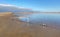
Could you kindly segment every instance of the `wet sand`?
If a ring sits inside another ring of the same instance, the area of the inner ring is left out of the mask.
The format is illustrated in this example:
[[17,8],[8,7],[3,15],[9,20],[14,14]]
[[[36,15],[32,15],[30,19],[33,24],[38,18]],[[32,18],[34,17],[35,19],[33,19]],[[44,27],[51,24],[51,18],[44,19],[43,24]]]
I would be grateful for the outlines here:
[[[3,15],[5,16],[0,16],[0,37],[60,37],[60,29],[55,29],[57,28],[46,26],[48,27],[40,25],[35,25],[24,22],[21,21],[17,19],[13,18],[10,17],[16,17],[11,13],[10,12],[7,16]],[[29,24],[29,25],[28,26],[28,24]]]

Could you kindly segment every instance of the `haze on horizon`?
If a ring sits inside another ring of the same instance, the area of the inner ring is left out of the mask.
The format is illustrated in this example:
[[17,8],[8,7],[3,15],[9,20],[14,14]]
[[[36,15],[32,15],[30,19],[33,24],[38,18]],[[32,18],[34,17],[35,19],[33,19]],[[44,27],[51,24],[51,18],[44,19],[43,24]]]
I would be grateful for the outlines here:
[[4,4],[3,5],[5,4],[10,6],[13,5],[14,5],[18,7],[31,9],[35,11],[39,11],[48,12],[60,12],[60,0],[0,0],[0,4]]

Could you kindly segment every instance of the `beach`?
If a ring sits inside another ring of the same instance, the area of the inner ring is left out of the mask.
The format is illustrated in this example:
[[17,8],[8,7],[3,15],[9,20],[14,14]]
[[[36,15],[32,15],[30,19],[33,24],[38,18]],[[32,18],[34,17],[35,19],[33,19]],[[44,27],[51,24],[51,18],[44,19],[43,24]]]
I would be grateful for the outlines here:
[[[5,13],[7,14],[2,14],[0,17],[0,37],[60,37],[60,29],[54,28],[53,26],[51,27],[49,26],[37,25],[30,24],[26,22],[23,22],[15,18],[11,18],[14,17],[16,17],[11,13]],[[26,25],[29,24],[29,26]],[[6,17],[6,15],[7,15],[7,16]]]

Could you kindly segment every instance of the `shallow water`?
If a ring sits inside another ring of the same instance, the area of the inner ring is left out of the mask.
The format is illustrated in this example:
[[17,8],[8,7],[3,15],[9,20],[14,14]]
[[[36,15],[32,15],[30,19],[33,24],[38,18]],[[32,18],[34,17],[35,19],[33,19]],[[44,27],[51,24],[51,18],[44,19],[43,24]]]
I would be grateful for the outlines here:
[[29,17],[25,18],[20,18],[22,21],[29,22],[33,24],[44,24],[56,26],[60,27],[60,14],[46,14],[43,13],[39,14],[32,14],[27,16]]

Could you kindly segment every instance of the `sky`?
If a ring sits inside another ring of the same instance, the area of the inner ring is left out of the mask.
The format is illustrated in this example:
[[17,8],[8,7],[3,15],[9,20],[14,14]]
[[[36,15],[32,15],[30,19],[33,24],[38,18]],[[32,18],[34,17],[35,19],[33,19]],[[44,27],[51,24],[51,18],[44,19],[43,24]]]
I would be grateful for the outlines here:
[[20,7],[27,8],[37,11],[50,12],[60,12],[60,0],[0,0],[0,4],[5,4],[14,5]]

